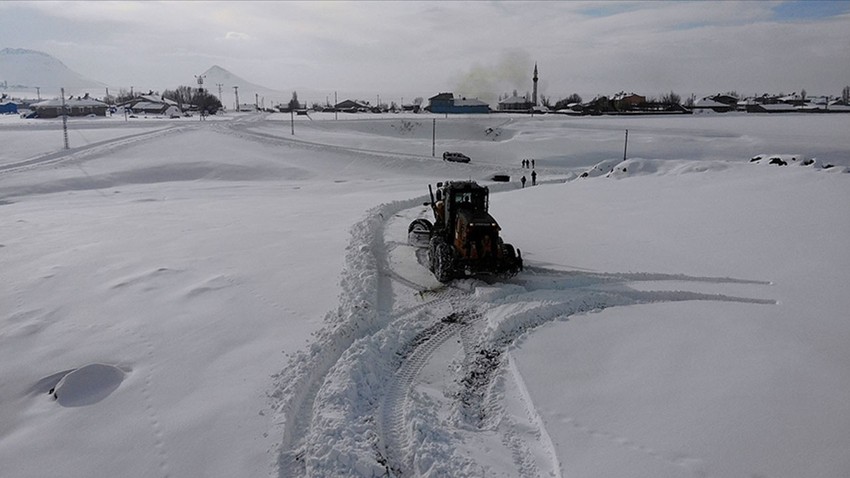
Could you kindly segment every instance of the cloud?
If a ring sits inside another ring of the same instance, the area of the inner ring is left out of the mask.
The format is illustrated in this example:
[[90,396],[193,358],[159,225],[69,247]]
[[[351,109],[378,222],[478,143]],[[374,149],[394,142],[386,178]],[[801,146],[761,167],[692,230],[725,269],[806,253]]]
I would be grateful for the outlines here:
[[[541,93],[556,99],[574,92],[586,96],[629,90],[652,96],[674,90],[683,96],[733,89],[744,92],[806,89],[811,92],[839,93],[850,75],[850,15],[841,12],[790,21],[778,14],[776,2],[532,2],[414,2],[193,2],[0,2],[0,46],[29,48],[48,52],[87,76],[121,84],[162,84],[171,87],[217,63],[237,74],[267,86],[369,91],[384,97],[393,92],[407,97],[430,96],[444,90],[488,100],[515,89],[522,94],[531,89],[531,71],[535,62],[539,64]],[[100,45],[96,56],[85,45]]]
[[228,41],[243,42],[253,40],[253,39],[250,35],[243,33],[230,31],[225,34],[223,38],[224,41]]

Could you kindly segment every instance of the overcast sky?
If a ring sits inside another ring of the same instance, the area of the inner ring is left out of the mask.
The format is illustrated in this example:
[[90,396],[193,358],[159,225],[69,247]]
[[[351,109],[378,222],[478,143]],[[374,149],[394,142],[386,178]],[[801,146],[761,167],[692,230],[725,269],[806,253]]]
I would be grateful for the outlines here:
[[302,101],[338,90],[341,95],[359,93],[367,98],[428,97],[442,91],[494,100],[500,93],[530,91],[534,62],[540,67],[539,93],[557,100],[575,92],[585,97],[627,90],[654,97],[673,90],[684,98],[733,90],[746,95],[806,90],[810,94],[838,94],[850,81],[850,2],[691,1],[687,2],[321,2],[18,2],[0,1],[0,48],[24,48],[46,52],[85,76],[115,87],[134,85],[161,89],[194,84],[194,77],[216,64],[251,82],[282,91],[298,90]]

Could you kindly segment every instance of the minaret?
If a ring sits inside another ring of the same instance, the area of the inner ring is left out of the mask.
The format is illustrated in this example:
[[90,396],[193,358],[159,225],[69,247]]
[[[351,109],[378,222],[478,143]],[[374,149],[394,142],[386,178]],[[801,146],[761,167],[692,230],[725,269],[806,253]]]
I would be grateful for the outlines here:
[[535,63],[534,71],[533,76],[533,96],[532,98],[533,106],[537,106],[538,105],[537,100],[537,96],[538,88],[537,90],[538,78],[538,73],[537,64]]

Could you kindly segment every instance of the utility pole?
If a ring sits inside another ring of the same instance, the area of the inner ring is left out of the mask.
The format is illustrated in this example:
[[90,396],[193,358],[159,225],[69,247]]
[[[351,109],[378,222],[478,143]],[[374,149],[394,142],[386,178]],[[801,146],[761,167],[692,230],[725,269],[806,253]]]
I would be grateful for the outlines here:
[[337,97],[337,93],[336,90],[334,95],[335,97],[334,110],[335,116],[335,120],[339,119],[338,118],[338,111],[337,106],[338,102]]
[[436,125],[436,120],[434,117],[432,127],[432,157],[435,157],[435,141],[436,133],[435,135]]
[[255,109],[259,111],[259,98],[258,93],[255,93]]
[[[41,101],[40,91],[40,87],[35,87],[37,91],[37,96],[39,101]],[[64,94],[63,95],[64,97]]]
[[294,111],[291,107],[290,109],[291,117],[291,134],[294,135],[295,135],[294,126]]
[[238,95],[238,86],[234,86],[235,98],[235,108],[238,113],[240,110],[239,100]]
[[626,161],[627,157],[628,136],[628,129],[626,129],[625,132],[625,137],[624,152],[623,161]]
[[69,149],[69,142],[67,126],[67,113],[65,99],[65,92],[64,88],[61,88],[61,93],[62,117],[63,125],[64,145],[64,149]]

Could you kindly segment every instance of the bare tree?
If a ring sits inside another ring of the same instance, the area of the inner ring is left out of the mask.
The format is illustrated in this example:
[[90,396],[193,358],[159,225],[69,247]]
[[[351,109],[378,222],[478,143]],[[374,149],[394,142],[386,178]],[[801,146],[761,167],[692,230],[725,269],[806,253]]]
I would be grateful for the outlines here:
[[222,103],[216,96],[203,89],[195,89],[195,90],[191,99],[191,104],[195,105],[202,114],[216,114],[218,110],[222,108]]
[[135,96],[125,89],[121,88],[123,89],[119,89],[119,92],[115,99],[116,104],[119,104],[124,103],[134,98],[134,97]]
[[579,104],[583,102],[581,96],[576,93],[574,93],[565,98],[560,100],[555,103],[555,109],[558,110],[567,108],[568,105],[573,104]]
[[681,97],[677,94],[672,91],[668,94],[661,95],[660,103],[666,106],[675,106],[681,104]]
[[197,90],[187,86],[180,86],[173,90],[164,90],[162,96],[164,98],[177,102],[179,107],[183,109],[185,105],[193,104],[193,101]]

